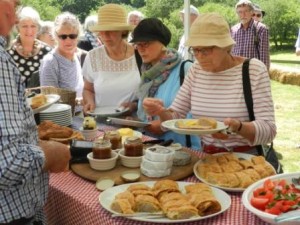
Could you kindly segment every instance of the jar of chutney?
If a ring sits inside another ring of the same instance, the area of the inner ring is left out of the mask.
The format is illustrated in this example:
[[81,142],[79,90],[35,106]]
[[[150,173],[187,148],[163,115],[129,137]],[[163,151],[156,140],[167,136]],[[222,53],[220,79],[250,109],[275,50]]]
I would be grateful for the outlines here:
[[142,139],[134,136],[135,137],[130,137],[126,138],[124,145],[124,155],[127,156],[142,156],[143,154],[143,146]]
[[95,159],[107,159],[111,158],[111,154],[112,150],[111,148],[111,144],[109,140],[100,140],[93,143],[93,149],[92,147],[93,157]]
[[118,149],[122,147],[122,138],[119,132],[117,131],[107,131],[106,133],[105,131],[104,138],[105,140],[109,140],[111,144],[111,149],[114,150]]

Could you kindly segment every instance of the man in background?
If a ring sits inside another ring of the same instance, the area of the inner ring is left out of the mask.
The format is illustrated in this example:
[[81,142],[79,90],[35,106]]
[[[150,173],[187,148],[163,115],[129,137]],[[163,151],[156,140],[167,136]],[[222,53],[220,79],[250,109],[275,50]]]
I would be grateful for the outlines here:
[[256,58],[262,61],[266,66],[268,70],[270,67],[269,41],[269,32],[267,28],[263,23],[259,22],[255,22],[252,16],[254,12],[254,7],[251,1],[247,0],[241,0],[235,5],[236,12],[241,22],[235,25],[231,29],[232,38],[234,39],[236,43],[232,50],[232,54],[249,58]]
[[43,207],[46,201],[48,190],[49,177],[48,172],[59,172],[64,171],[68,164],[70,157],[70,152],[67,146],[53,141],[48,141],[38,142],[38,138],[36,126],[32,110],[26,100],[24,86],[21,81],[21,76],[13,60],[5,50],[6,38],[17,21],[16,12],[20,3],[19,0],[0,0],[0,113],[0,198],[0,225],[36,225],[45,224],[45,219],[43,215]]
[[253,18],[255,21],[262,22],[263,20],[264,15],[265,17],[265,11],[262,10],[258,4],[253,4],[254,10],[253,14]]
[[[183,36],[181,37],[178,49],[178,53],[182,56],[183,59],[192,58],[188,55],[187,47],[185,45],[185,35],[181,35]],[[190,6],[190,27],[192,24],[199,15],[199,11],[198,10],[195,6],[191,5]],[[184,22],[184,17],[185,11],[183,8],[180,12],[180,17],[182,22]]]

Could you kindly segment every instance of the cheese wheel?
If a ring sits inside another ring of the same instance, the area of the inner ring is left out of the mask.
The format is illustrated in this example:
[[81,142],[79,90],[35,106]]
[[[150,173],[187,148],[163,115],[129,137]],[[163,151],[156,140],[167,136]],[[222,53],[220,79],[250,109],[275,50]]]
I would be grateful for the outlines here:
[[191,155],[188,153],[184,151],[176,151],[174,155],[173,164],[175,166],[181,166],[189,164],[191,161]]
[[171,168],[173,164],[173,160],[160,162],[156,161],[154,161],[148,160],[144,155],[142,158],[142,165],[145,169],[158,170],[162,170]]
[[144,168],[142,164],[140,168],[142,173],[143,174],[148,177],[155,177],[155,178],[167,176],[171,174],[171,168],[162,170],[153,170]]
[[145,158],[151,161],[163,162],[170,161],[174,159],[174,153],[175,151],[166,147],[161,146],[157,145],[155,145],[155,146],[147,148],[145,152]]

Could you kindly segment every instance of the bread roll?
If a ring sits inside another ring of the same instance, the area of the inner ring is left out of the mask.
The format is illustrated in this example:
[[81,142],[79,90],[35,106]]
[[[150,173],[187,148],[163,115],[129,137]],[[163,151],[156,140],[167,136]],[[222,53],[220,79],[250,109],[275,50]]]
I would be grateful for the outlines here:
[[43,94],[37,94],[39,95],[34,95],[36,96],[32,97],[31,104],[31,108],[34,109],[38,108],[47,103],[47,97]]

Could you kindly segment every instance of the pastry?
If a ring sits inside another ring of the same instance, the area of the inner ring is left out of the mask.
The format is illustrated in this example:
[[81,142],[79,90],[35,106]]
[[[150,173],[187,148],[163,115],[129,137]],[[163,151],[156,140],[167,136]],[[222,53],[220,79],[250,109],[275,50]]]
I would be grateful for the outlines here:
[[73,131],[71,128],[63,126],[61,126],[52,122],[53,121],[45,120],[39,124],[38,129],[39,138],[42,140],[48,140],[52,138],[68,138],[72,136],[73,132]]
[[139,195],[135,197],[136,207],[136,211],[139,212],[155,212],[160,211],[161,207],[160,208],[160,204],[156,198],[152,196],[148,195]]
[[46,104],[47,102],[47,97],[43,94],[39,94],[35,95],[33,98],[32,96],[31,103],[31,108],[34,109],[41,107],[41,106]]
[[133,214],[134,212],[130,203],[128,200],[129,199],[116,199],[112,202],[111,207],[111,209],[119,213],[128,214]]

